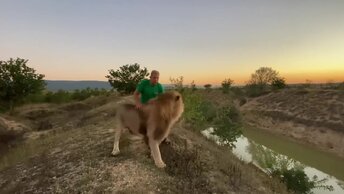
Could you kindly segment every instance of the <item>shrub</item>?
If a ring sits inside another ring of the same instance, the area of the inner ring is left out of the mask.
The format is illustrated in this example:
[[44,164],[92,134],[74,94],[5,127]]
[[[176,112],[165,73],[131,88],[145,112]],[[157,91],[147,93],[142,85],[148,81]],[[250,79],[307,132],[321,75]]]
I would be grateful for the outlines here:
[[278,72],[269,67],[261,67],[252,74],[250,79],[247,84],[245,88],[246,90],[246,94],[250,97],[256,97],[265,94],[269,92],[270,87],[273,89],[281,89],[285,87],[285,79],[282,77],[280,77]]
[[182,93],[184,101],[184,105],[185,105],[183,116],[186,122],[196,126],[202,126],[206,120],[206,117],[204,116],[205,106],[201,104],[203,104],[203,100],[201,96],[198,94],[187,90]]
[[205,84],[204,86],[207,91],[210,91],[212,86],[211,84]]
[[26,97],[31,94],[39,93],[44,89],[45,83],[43,79],[45,75],[35,73],[34,69],[29,67],[26,65],[28,61],[23,59],[18,58],[14,60],[12,58],[7,61],[0,61],[0,101],[3,101],[8,107],[11,111],[13,109],[14,105],[21,101]]
[[193,91],[196,91],[197,89],[196,85],[194,81],[192,81],[190,85],[190,89]]
[[183,84],[183,80],[184,80],[183,76],[181,76],[177,78],[170,78],[170,81],[174,90],[176,90],[180,92],[183,92],[185,88]]
[[217,116],[214,122],[214,126],[215,130],[212,134],[216,135],[221,139],[224,144],[229,146],[230,147],[234,147],[234,143],[236,140],[242,133],[240,121],[240,114],[238,110],[233,106],[229,106],[231,107],[226,107],[222,108],[218,111]]
[[252,155],[253,160],[257,162],[261,168],[265,169],[265,172],[274,177],[278,179],[285,184],[290,191],[296,193],[305,194],[312,193],[311,190],[315,188],[319,188],[331,191],[333,190],[333,186],[325,185],[325,183],[328,179],[324,178],[324,179],[319,180],[317,176],[313,176],[311,180],[304,172],[304,167],[301,163],[294,160],[283,155],[280,155],[273,151],[264,147],[265,146],[255,144],[254,142],[251,142],[248,149]]
[[228,93],[229,93],[230,88],[234,81],[229,78],[227,79],[225,79],[221,84],[222,87],[221,88],[222,92],[227,94]]
[[285,80],[286,79],[282,78],[276,77],[278,78],[274,78],[271,84],[272,89],[276,90],[285,88],[286,87]]
[[134,92],[139,82],[143,79],[149,75],[148,71],[145,67],[141,69],[139,64],[135,63],[136,64],[129,64],[122,66],[117,70],[115,71],[111,69],[110,71],[109,69],[109,75],[105,76],[108,80],[111,86],[115,89],[122,94],[130,94]]

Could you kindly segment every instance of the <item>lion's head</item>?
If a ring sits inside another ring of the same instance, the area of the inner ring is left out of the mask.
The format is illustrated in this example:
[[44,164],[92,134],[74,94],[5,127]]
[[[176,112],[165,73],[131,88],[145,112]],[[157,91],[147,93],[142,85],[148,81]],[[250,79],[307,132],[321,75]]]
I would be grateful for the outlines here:
[[180,117],[184,110],[184,105],[182,96],[179,92],[175,91],[168,91],[158,96],[153,102],[156,107],[157,113],[165,119],[169,120],[174,119],[172,120],[176,120]]

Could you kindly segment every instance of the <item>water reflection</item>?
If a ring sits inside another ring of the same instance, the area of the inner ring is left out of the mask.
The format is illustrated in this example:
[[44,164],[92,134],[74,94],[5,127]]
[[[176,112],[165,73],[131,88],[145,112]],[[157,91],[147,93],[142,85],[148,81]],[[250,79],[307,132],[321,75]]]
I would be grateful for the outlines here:
[[[252,141],[243,136],[241,136],[233,142],[234,146],[232,150],[237,157],[247,162],[251,162],[268,174],[279,178],[291,189],[298,193],[302,193],[331,194],[335,194],[344,193],[343,182],[338,180],[333,177],[314,168],[305,165],[298,161],[284,155],[279,154],[264,146],[258,144]],[[213,140],[220,145],[227,145],[229,142],[221,142],[222,139],[213,134],[214,128],[210,128],[201,132],[208,138]]]
[[297,193],[310,193],[314,189],[321,189],[331,191],[333,191],[333,186],[329,185],[325,185],[328,180],[328,177],[319,179],[317,175],[311,176],[313,177],[308,177],[305,172],[305,166],[299,162],[284,155],[281,155],[261,145],[257,144],[250,140],[248,145],[247,150],[252,156],[254,162],[255,162],[268,174],[279,179],[286,184],[288,189]]

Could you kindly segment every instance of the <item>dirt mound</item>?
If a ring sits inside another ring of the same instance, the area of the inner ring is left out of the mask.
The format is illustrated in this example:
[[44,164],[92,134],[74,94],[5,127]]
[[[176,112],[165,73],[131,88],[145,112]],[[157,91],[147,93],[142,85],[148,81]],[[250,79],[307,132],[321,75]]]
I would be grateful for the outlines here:
[[261,112],[267,114],[267,116],[274,117],[281,120],[295,120],[300,123],[317,126],[326,127],[332,130],[341,131],[344,133],[344,94],[337,90],[303,90],[292,89],[288,90],[285,90],[267,95],[256,99],[245,105],[244,104],[243,110],[248,109],[253,109]]
[[59,109],[66,111],[84,110],[88,110],[92,108],[91,106],[83,102],[72,102],[74,103],[69,103],[60,107]]
[[0,116],[0,145],[2,144],[6,144],[22,137],[24,133],[30,131],[30,128],[24,124],[17,122],[13,120],[10,120]]
[[259,128],[267,129],[272,132],[282,134],[310,144],[315,145],[324,150],[332,152],[344,157],[344,149],[342,146],[344,142],[344,93],[338,90],[312,89],[288,89],[277,92],[271,93],[267,95],[256,98],[250,99],[250,101],[241,107],[244,119],[250,124]]

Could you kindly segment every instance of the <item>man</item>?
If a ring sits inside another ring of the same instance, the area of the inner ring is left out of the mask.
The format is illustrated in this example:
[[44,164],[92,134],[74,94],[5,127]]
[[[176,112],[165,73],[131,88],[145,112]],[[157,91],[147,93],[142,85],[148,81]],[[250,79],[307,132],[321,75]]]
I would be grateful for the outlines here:
[[143,104],[147,104],[150,99],[154,98],[165,91],[162,85],[158,82],[159,80],[159,72],[155,70],[153,70],[150,75],[150,79],[149,80],[147,79],[142,80],[138,85],[134,93],[135,102],[136,104],[136,108],[140,109],[141,108]]

